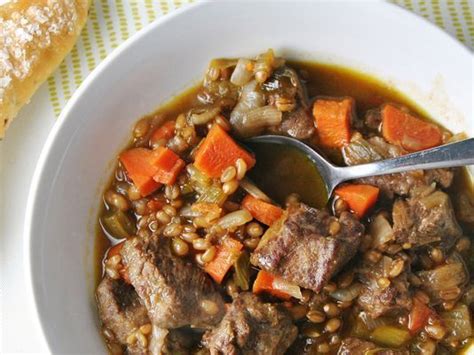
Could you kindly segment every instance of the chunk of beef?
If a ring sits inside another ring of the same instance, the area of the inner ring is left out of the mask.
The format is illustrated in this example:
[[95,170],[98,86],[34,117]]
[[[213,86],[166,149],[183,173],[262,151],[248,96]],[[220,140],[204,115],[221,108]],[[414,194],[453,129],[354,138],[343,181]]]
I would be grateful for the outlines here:
[[307,110],[308,106],[308,100],[306,90],[304,85],[302,85],[301,81],[296,71],[288,66],[284,65],[275,70],[271,76],[266,82],[262,84],[262,89],[267,95],[267,100],[269,104],[273,105],[280,99],[285,99],[286,102],[294,104],[294,107],[300,106]]
[[381,116],[380,109],[371,109],[366,112],[364,119],[364,123],[366,127],[378,133],[381,126],[382,119]]
[[148,350],[150,354],[155,355],[184,355],[191,354],[191,350],[200,342],[202,333],[195,332],[191,329],[182,328],[174,329],[163,329],[153,324],[152,329],[151,337],[148,344]]
[[449,188],[453,182],[454,174],[454,169],[433,169],[429,170],[424,170],[424,181],[428,186],[434,182],[439,186],[445,189]]
[[474,198],[467,192],[461,192],[457,194],[455,198],[456,214],[458,220],[465,223],[474,225]]
[[[379,187],[383,196],[392,199],[394,195],[405,196],[415,194],[417,190],[433,183],[437,184],[443,188],[448,188],[452,183],[454,174],[452,169],[434,169],[432,170],[420,170],[403,173],[376,176],[359,179],[361,183],[373,185]],[[354,134],[349,145],[345,146],[343,149],[344,160],[347,165],[353,165],[362,164],[383,159],[394,158],[408,153],[401,147],[387,143],[382,137],[373,137],[366,140],[359,134]]]
[[309,139],[313,134],[315,129],[313,119],[310,113],[308,112],[309,106],[307,95],[305,88],[295,70],[287,66],[282,66],[276,70],[268,80],[262,85],[262,89],[267,95],[267,101],[269,105],[274,105],[280,110],[284,112],[282,123],[278,127],[274,127],[270,130],[274,133],[283,134],[299,139]]
[[[269,228],[251,257],[252,263],[267,271],[281,276],[285,279],[300,286],[319,292],[330,279],[335,274],[354,256],[360,243],[364,228],[353,215],[347,212],[343,213],[339,219],[330,215],[325,211],[312,208],[302,204],[289,207],[282,219]],[[339,225],[339,230],[331,236],[329,231],[331,224]]]
[[364,355],[369,353],[376,355],[408,355],[410,351],[403,349],[384,349],[371,342],[363,340],[353,337],[349,337],[342,341],[337,354],[340,355]]
[[406,269],[398,276],[391,279],[388,286],[378,284],[379,279],[388,277],[388,273],[394,261],[389,257],[385,256],[375,265],[367,262],[358,270],[359,277],[363,285],[358,298],[358,303],[361,308],[367,312],[370,317],[376,318],[382,315],[393,315],[405,310],[409,310],[411,306],[411,299],[408,287],[407,274]]
[[405,196],[411,195],[413,190],[431,184],[434,182],[445,189],[451,185],[453,176],[453,172],[448,169],[423,170],[420,170],[403,173],[392,174],[369,177],[358,179],[359,182],[372,185],[379,187],[382,195],[388,198],[392,199],[394,195]]
[[258,297],[251,293],[241,293],[233,302],[220,324],[215,328],[204,334],[203,341],[205,346],[210,349],[211,354],[224,354],[228,355],[237,354],[245,355],[256,354],[283,354],[293,342],[297,335],[297,327],[293,324],[290,316],[273,304],[261,302]]
[[150,323],[146,309],[141,303],[137,294],[132,286],[127,284],[122,279],[114,280],[106,276],[99,285],[96,291],[97,302],[99,310],[99,315],[103,324],[104,332],[108,341],[111,346],[118,345],[126,347],[129,354],[144,354],[148,351],[139,341],[131,345],[127,344],[127,338],[141,326]]
[[469,272],[462,257],[454,251],[447,259],[445,264],[438,266],[431,270],[418,271],[417,276],[421,279],[422,283],[420,287],[430,296],[430,302],[435,305],[441,303],[445,300],[455,301],[460,298],[467,287],[469,283]]
[[288,135],[297,139],[307,139],[311,137],[314,133],[315,129],[313,119],[311,115],[303,108],[301,107],[291,112],[285,113],[283,122],[281,124],[281,130],[284,134]]
[[462,231],[456,220],[449,196],[438,189],[427,194],[421,194],[406,200],[400,200],[395,201],[392,213],[394,235],[398,243],[403,243],[407,242],[417,246],[439,242],[442,247],[447,248],[451,247],[462,234]]
[[[127,267],[130,280],[147,309],[151,320],[157,326],[168,329],[181,327],[187,325],[206,328],[218,323],[224,314],[224,303],[222,297],[211,280],[196,266],[189,261],[174,255],[170,249],[170,239],[154,235],[149,238],[133,238],[126,241],[121,251],[123,261]],[[206,312],[206,310],[215,308],[212,312]],[[214,307],[207,307],[210,303]]]
[[[368,178],[377,181],[378,185],[385,194],[389,196],[393,196],[393,194],[402,195],[413,195],[416,190],[435,183],[442,188],[448,188],[452,183],[454,174],[452,169],[433,169],[431,170],[420,170],[397,174],[392,174],[378,177]],[[380,152],[385,159],[394,158],[409,153],[401,147],[387,143],[382,137],[373,137],[368,139],[368,142]]]

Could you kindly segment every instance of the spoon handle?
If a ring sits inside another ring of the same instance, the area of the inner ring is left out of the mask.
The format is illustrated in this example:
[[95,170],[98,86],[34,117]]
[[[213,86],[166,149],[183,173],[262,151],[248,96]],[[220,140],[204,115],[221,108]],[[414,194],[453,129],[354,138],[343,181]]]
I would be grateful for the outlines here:
[[474,164],[474,138],[470,138],[465,140],[405,155],[395,158],[373,162],[373,163],[357,165],[349,167],[337,168],[339,171],[340,182],[353,179],[371,176],[403,172],[412,170],[425,169],[445,168],[472,165]]

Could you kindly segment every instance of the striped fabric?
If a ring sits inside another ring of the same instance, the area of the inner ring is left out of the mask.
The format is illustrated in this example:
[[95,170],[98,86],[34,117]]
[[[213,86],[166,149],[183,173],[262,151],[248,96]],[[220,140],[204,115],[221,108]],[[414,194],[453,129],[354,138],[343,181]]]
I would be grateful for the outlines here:
[[[59,69],[48,79],[48,88],[51,104],[54,112],[57,117],[65,104],[87,75],[117,46],[146,25],[158,18],[194,0],[94,0],[89,19],[83,32],[78,42],[70,54],[61,65]],[[472,0],[391,0],[395,3],[421,15],[446,30],[457,38],[472,50],[474,46],[474,28],[473,19],[474,5]]]

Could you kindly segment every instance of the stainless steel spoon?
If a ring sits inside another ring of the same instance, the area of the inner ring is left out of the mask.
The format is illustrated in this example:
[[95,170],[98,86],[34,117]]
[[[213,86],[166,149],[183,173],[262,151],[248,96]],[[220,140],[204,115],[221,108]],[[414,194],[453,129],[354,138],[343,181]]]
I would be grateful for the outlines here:
[[474,165],[474,138],[470,138],[465,140],[413,153],[390,159],[377,161],[371,163],[344,167],[338,167],[330,163],[311,147],[304,143],[296,139],[290,137],[274,135],[263,135],[251,138],[245,141],[252,144],[265,143],[289,145],[294,147],[305,153],[314,164],[319,172],[325,184],[328,195],[329,197],[336,186],[345,181],[366,177],[411,171],[411,170],[456,167],[470,165]]

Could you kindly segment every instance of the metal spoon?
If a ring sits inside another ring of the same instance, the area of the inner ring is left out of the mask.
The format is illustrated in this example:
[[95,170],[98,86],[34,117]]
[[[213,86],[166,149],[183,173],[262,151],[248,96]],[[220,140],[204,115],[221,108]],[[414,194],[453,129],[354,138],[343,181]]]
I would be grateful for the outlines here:
[[265,143],[288,145],[295,147],[308,156],[308,157],[315,165],[325,184],[328,196],[330,196],[336,186],[345,181],[366,177],[411,171],[411,170],[456,167],[470,165],[474,165],[474,138],[470,138],[465,140],[440,146],[390,159],[377,161],[371,163],[344,167],[339,167],[330,163],[311,147],[304,143],[296,139],[290,137],[274,135],[263,135],[251,138],[245,141],[252,144]]

